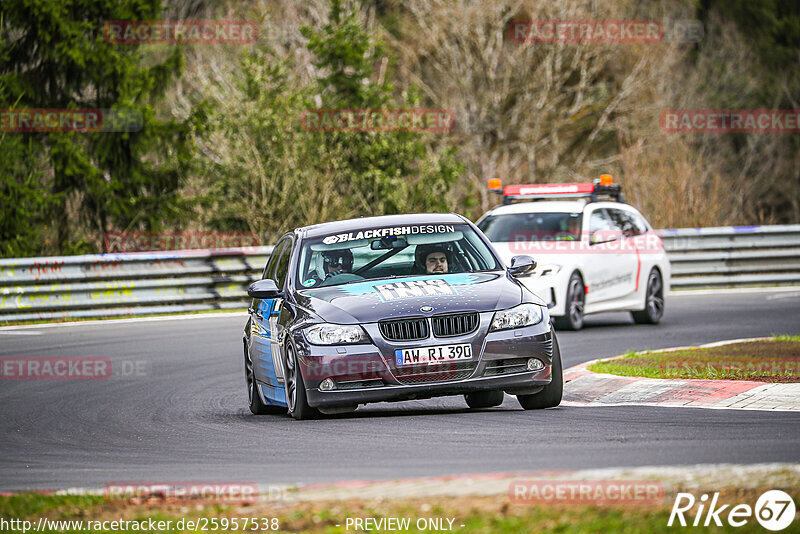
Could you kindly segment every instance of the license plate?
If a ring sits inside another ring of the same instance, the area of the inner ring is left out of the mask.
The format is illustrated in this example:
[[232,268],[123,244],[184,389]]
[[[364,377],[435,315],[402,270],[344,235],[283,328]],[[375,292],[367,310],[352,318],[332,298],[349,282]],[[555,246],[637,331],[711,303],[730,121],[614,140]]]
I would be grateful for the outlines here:
[[410,349],[399,349],[395,350],[396,366],[426,364],[433,365],[457,361],[472,360],[472,348],[470,344],[458,344],[456,345],[448,345],[428,347],[422,347]]

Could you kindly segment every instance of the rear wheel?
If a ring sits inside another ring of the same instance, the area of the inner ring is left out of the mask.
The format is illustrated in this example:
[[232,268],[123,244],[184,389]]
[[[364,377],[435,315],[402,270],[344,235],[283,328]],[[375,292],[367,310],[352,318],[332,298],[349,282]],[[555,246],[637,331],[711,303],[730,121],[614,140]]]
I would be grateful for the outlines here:
[[502,405],[504,398],[504,392],[501,390],[495,390],[493,391],[482,391],[465,394],[465,399],[469,407],[473,409],[487,408]]
[[319,416],[319,411],[313,408],[308,405],[306,391],[303,379],[295,353],[294,349],[291,345],[287,345],[286,352],[286,399],[289,414],[296,420],[310,419]]
[[562,365],[559,346],[556,337],[555,332],[553,332],[553,345],[552,368],[551,372],[552,378],[551,383],[546,386],[538,393],[530,395],[516,395],[521,406],[526,410],[549,408],[558,406],[562,400],[563,388],[563,376]]
[[569,280],[567,288],[565,307],[565,315],[555,319],[555,323],[558,328],[568,330],[580,330],[584,325],[585,287],[581,275],[577,272],[573,272]]
[[645,297],[645,309],[641,311],[634,311],[630,313],[637,324],[658,324],[663,315],[664,309],[663,282],[660,273],[657,269],[652,269],[649,275]]

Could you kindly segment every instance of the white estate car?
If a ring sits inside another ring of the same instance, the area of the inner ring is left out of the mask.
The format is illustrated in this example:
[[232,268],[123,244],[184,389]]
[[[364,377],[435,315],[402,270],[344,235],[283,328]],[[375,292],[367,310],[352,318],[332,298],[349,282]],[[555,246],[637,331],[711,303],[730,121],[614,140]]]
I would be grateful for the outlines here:
[[490,191],[504,195],[504,203],[483,215],[476,223],[492,242],[504,261],[509,264],[515,255],[531,255],[537,262],[537,267],[530,276],[519,279],[531,290],[546,301],[558,327],[575,330],[582,328],[585,315],[610,311],[630,311],[635,323],[659,323],[664,311],[664,297],[669,290],[670,266],[660,237],[637,210],[623,201],[620,186],[612,183],[611,175],[603,175],[593,183],[510,185],[502,188],[498,179],[490,180]]

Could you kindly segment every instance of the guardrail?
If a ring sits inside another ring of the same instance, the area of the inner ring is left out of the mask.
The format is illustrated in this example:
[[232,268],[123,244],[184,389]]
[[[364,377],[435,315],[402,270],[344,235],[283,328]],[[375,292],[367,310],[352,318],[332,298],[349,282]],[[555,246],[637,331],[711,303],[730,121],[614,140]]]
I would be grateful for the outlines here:
[[[273,248],[266,246],[220,250],[193,250],[145,253],[111,254],[0,260],[0,323],[47,319],[97,317],[210,310],[243,309],[247,306],[246,288],[253,280],[258,279]],[[660,230],[672,267],[672,288],[679,289],[800,284],[800,225]]]
[[685,289],[800,284],[800,225],[781,225],[777,226],[750,226],[660,230],[664,245],[671,263],[673,289]]
[[0,322],[167,313],[208,310],[240,309],[246,306],[246,288],[255,279],[259,278],[273,246],[217,250],[193,250],[162,252],[91,255],[0,260]]

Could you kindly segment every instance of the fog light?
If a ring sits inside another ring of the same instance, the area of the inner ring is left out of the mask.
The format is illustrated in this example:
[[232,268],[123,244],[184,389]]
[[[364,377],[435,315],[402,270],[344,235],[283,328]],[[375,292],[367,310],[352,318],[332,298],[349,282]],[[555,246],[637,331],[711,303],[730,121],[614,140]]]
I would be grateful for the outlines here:
[[531,358],[527,360],[527,369],[530,371],[537,371],[543,369],[545,366],[543,362],[537,358]]
[[321,383],[320,382],[319,389],[323,391],[327,391],[334,390],[336,386],[333,380],[329,378],[325,378]]

